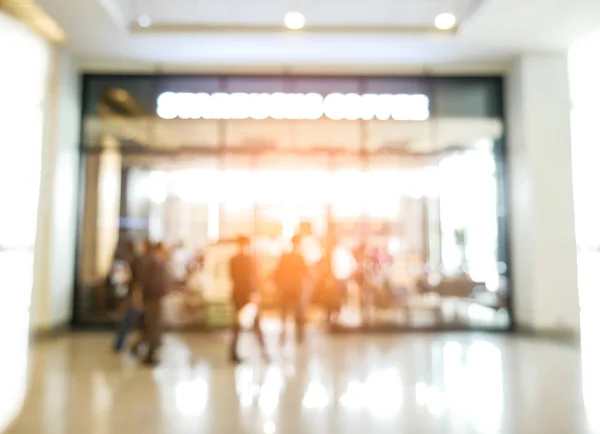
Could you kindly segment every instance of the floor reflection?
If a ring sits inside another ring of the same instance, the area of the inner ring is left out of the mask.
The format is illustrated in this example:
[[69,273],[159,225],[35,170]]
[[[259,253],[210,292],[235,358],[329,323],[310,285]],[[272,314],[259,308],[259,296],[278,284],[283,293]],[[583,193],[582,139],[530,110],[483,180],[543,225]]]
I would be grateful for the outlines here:
[[583,386],[583,397],[588,417],[588,421],[591,428],[600,432],[600,348],[598,344],[597,332],[600,326],[600,317],[594,310],[600,300],[600,275],[597,271],[600,267],[600,253],[595,251],[580,251],[578,255],[578,277],[581,312],[581,343]]
[[309,383],[305,393],[302,401],[302,405],[304,408],[309,410],[314,409],[322,409],[326,407],[330,404],[330,398],[329,394],[327,390],[323,384],[317,380],[314,380]]
[[0,247],[0,288],[2,288],[2,299],[0,306],[0,432],[4,429],[17,413],[25,397],[27,381],[28,351],[30,314],[30,298],[32,283],[33,255],[29,250],[18,251],[4,250]]
[[[139,367],[126,355],[118,358],[109,352],[110,335],[74,335],[58,341],[41,344],[36,351],[31,391],[21,416],[10,433],[195,433],[199,432],[287,434],[444,433],[590,433],[593,428],[583,404],[581,378],[579,350],[568,346],[498,335],[482,336],[474,334],[412,335],[310,336],[305,346],[278,351],[277,335],[270,336],[268,347],[275,356],[273,362],[264,362],[252,349],[252,337],[247,338],[249,360],[235,367],[226,362],[228,340],[222,335],[168,336],[164,350],[164,363],[153,371]],[[590,412],[598,409],[597,395],[588,395],[586,403]]]

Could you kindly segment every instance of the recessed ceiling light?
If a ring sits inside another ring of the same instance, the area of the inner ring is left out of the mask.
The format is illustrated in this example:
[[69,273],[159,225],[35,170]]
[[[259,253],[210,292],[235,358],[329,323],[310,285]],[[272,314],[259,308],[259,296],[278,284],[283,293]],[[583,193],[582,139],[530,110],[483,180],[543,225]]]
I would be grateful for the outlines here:
[[302,14],[298,12],[290,12],[286,14],[284,19],[284,23],[287,28],[291,30],[298,30],[303,28],[305,24],[306,20]]
[[152,23],[150,18],[148,15],[142,14],[137,18],[137,22],[139,26],[143,28],[147,28],[151,26]]
[[457,19],[455,15],[451,13],[442,13],[436,17],[435,22],[436,27],[441,30],[449,30],[455,27],[457,23]]

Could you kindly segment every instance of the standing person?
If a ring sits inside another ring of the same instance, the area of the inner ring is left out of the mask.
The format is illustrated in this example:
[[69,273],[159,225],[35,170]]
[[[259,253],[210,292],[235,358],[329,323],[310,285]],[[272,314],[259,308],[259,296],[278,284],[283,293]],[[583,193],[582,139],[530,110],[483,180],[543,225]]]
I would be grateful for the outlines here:
[[[237,240],[238,248],[238,252],[231,258],[229,266],[230,270],[230,276],[233,284],[232,301],[235,308],[235,321],[233,327],[233,337],[230,357],[232,362],[236,363],[241,362],[237,350],[238,343],[241,326],[239,322],[239,315],[241,311],[247,304],[251,302],[252,296],[256,289],[255,280],[255,268],[252,258],[249,253],[249,249],[250,239],[244,236],[240,236]],[[260,309],[257,307],[254,323],[253,330],[257,337],[262,353],[266,358],[266,350],[260,322]]]
[[293,309],[296,326],[296,339],[298,343],[302,342],[304,338],[303,296],[305,280],[308,274],[308,268],[300,250],[301,237],[297,235],[292,238],[292,251],[288,253],[284,253],[281,257],[275,272],[275,281],[278,289],[280,300],[280,308],[282,324],[281,343],[284,344],[286,333],[286,323],[288,311]]
[[125,312],[117,327],[116,336],[113,348],[115,352],[119,352],[123,349],[126,339],[138,322],[141,316],[143,307],[142,300],[141,288],[136,270],[140,259],[145,255],[149,248],[149,243],[144,241],[140,252],[136,252],[133,242],[128,244],[125,259],[128,265],[129,270],[128,289],[126,300]]
[[363,321],[365,322],[368,311],[368,303],[370,299],[369,295],[368,278],[368,263],[367,248],[365,244],[361,243],[352,251],[356,262],[356,268],[353,277],[353,279],[357,286],[358,290],[358,311],[360,314]]
[[148,350],[147,355],[143,363],[149,365],[154,365],[158,364],[156,353],[161,343],[162,321],[162,310],[161,303],[169,288],[170,280],[167,259],[167,253],[161,242],[151,247],[149,253],[140,260],[138,266],[139,279],[143,300],[144,322],[142,341],[148,344]]
[[329,240],[325,242],[322,257],[315,267],[315,293],[314,298],[324,309],[326,317],[326,323],[330,328],[332,324],[332,314],[340,311],[340,291],[338,282],[334,274],[333,269],[332,260],[334,247],[332,242]]

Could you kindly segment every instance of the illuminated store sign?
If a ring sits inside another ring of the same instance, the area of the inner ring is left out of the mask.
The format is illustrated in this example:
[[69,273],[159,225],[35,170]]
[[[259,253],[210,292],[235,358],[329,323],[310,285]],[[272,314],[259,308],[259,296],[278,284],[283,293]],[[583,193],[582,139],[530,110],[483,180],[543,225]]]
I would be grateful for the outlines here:
[[167,92],[161,94],[157,101],[157,114],[164,119],[263,119],[316,120],[324,116],[333,120],[373,120],[424,121],[430,117],[429,98],[422,94],[348,94],[334,93],[324,96],[314,93],[302,94],[268,93],[213,93],[179,93]]

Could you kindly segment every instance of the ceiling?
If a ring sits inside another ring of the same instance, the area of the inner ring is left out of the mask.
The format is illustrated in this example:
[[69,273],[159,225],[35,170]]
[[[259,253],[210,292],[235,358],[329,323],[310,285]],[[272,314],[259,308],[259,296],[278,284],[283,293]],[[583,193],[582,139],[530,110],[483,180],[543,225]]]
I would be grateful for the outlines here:
[[[69,38],[68,44],[86,70],[177,71],[205,69],[211,71],[282,71],[357,72],[382,73],[429,70],[435,72],[499,72],[519,53],[564,50],[577,39],[600,27],[600,1],[594,0],[201,0],[38,0],[39,4],[62,26]],[[307,26],[322,26],[328,30],[295,32],[278,30],[285,13],[292,10],[301,12],[307,17]],[[452,11],[459,19],[457,32],[433,32],[433,24],[436,14]],[[139,14],[147,14],[155,26],[143,30],[134,24]],[[247,26],[263,26],[262,31],[249,31]]]
[[197,23],[226,24],[230,23],[243,24],[266,24],[281,25],[283,18],[288,11],[299,11],[307,18],[307,24],[324,25],[405,25],[430,26],[441,11],[452,12],[460,17],[467,18],[483,0],[369,0],[221,0],[217,1],[205,0],[169,0],[169,7],[165,7],[166,2],[162,0],[141,0],[120,2],[124,17],[133,23],[139,15],[145,14],[158,23]]

